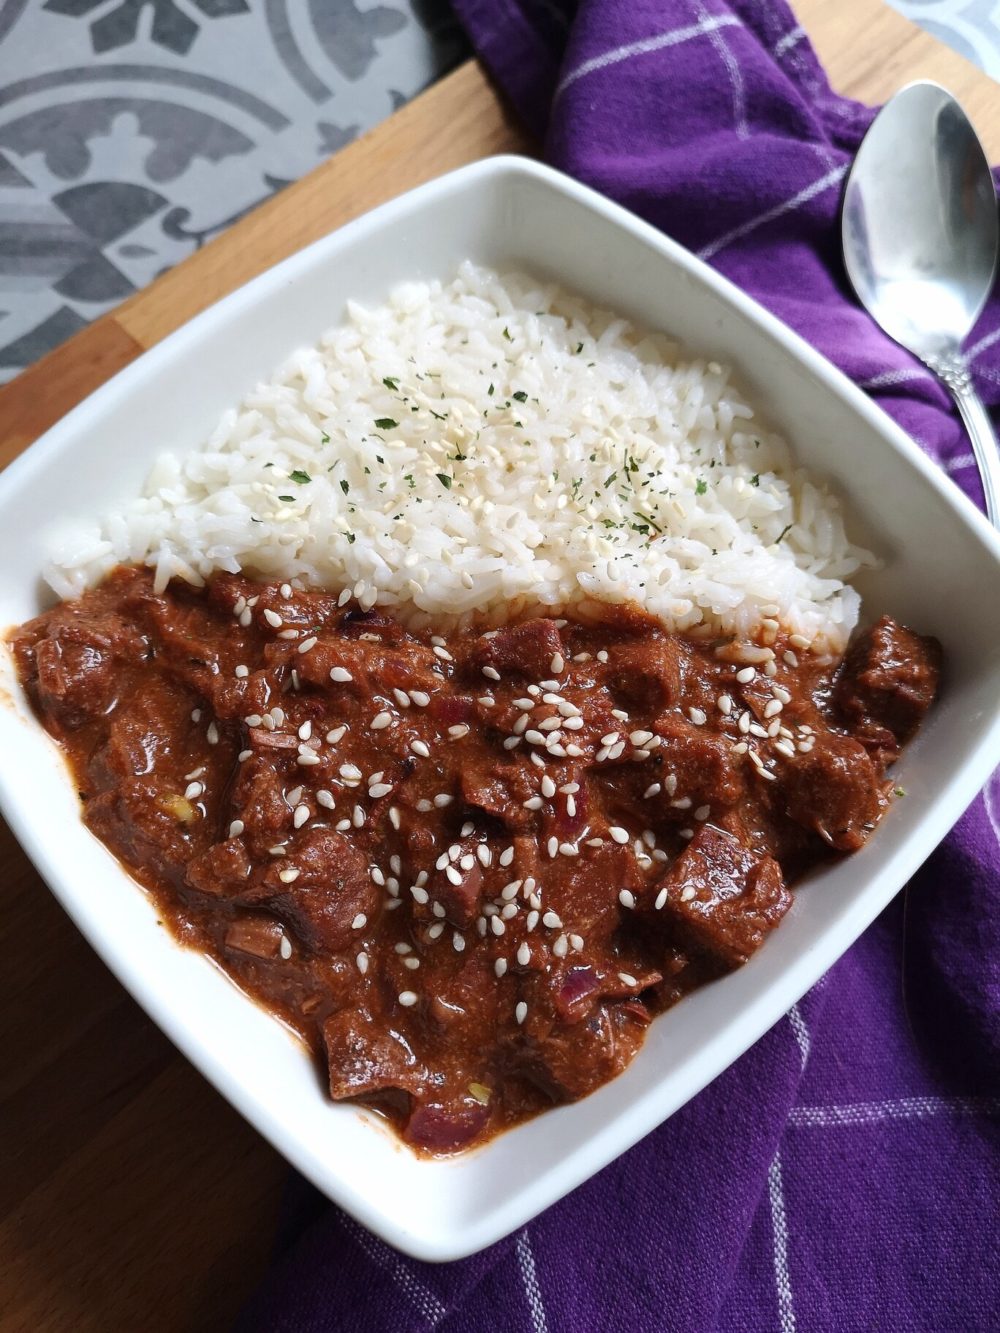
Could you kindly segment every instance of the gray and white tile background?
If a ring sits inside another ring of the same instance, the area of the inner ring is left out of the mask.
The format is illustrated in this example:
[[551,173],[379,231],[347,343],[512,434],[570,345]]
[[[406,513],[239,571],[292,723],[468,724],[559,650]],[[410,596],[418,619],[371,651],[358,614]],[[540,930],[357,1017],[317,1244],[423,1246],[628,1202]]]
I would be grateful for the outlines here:
[[0,0],[0,380],[6,379],[188,254],[283,185],[302,175],[454,65],[467,48],[444,0],[72,0]]
[[1000,79],[1000,0],[889,0],[892,7],[977,65],[995,79]]
[[[454,65],[467,49],[446,0],[0,0],[0,382],[6,379],[187,255],[286,183],[299,177]],[[890,0],[893,6],[1000,79],[1000,0]]]

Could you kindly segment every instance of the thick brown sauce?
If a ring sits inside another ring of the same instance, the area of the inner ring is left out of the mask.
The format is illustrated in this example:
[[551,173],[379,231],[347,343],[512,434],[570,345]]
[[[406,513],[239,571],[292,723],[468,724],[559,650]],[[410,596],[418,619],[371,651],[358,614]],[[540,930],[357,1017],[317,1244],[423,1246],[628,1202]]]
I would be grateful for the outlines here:
[[328,1064],[333,1097],[359,1097],[382,1110],[414,1146],[443,1153],[483,1139],[559,1100],[579,1098],[620,1072],[636,1053],[650,1018],[705,980],[745,962],[790,905],[786,884],[826,857],[861,846],[892,798],[884,770],[917,726],[936,689],[939,648],[886,620],[858,640],[846,664],[818,664],[779,634],[768,662],[748,671],[736,647],[670,635],[641,614],[622,611],[600,626],[539,619],[491,634],[435,639],[323,595],[221,575],[202,593],[178,583],[156,596],[148,570],[123,568],[77,602],[59,605],[12,636],[21,679],[42,721],[68,754],[88,825],[147,888],[179,940],[210,953],[247,992],[286,1020]]

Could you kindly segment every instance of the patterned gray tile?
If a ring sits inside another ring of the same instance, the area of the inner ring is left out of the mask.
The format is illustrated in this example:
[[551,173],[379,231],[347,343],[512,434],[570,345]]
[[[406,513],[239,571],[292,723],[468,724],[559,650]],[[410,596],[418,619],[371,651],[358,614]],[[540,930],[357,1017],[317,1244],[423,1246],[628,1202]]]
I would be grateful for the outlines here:
[[892,7],[981,68],[994,79],[1000,80],[1000,4],[995,0],[888,0]]
[[290,181],[296,179],[396,108],[462,58],[466,46],[444,0],[36,0],[0,0],[0,381],[10,376],[197,248]]

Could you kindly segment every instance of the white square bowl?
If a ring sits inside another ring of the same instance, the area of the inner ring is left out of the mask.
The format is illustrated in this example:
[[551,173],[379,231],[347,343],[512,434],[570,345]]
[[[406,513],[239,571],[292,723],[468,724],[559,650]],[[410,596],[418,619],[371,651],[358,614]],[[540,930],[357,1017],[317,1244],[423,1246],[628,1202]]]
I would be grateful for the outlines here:
[[623,1075],[582,1102],[551,1111],[456,1160],[416,1159],[368,1111],[331,1103],[308,1056],[277,1022],[252,1004],[206,958],[178,947],[157,921],[148,899],[81,822],[74,789],[60,757],[23,702],[6,653],[2,665],[9,706],[0,709],[0,801],[11,826],[52,890],[106,962],[184,1053],[283,1154],[332,1199],[393,1245],[421,1259],[449,1260],[473,1253],[513,1230],[612,1160],[676,1110],[760,1037],[847,948],[950,829],[1000,759],[1000,541],[977,511],[893,423],[814,350],[721,277],[634,216],[542,165],[503,156],[462,169],[378,209],[278,265],[187,324],[81,404],[0,476],[0,623],[11,626],[37,613],[47,599],[39,577],[50,529],[63,518],[100,514],[136,492],[157,453],[199,444],[219,416],[298,345],[311,343],[340,319],[347,298],[378,302],[399,279],[451,276],[461,259],[531,269],[635,320],[668,330],[697,352],[729,362],[808,467],[831,478],[849,500],[852,534],[881,553],[884,567],[864,579],[866,602],[942,639],[948,671],[940,701],[896,770],[908,793],[862,851],[819,872],[798,890],[789,917],[745,968],[697,992],[653,1023],[642,1052]]

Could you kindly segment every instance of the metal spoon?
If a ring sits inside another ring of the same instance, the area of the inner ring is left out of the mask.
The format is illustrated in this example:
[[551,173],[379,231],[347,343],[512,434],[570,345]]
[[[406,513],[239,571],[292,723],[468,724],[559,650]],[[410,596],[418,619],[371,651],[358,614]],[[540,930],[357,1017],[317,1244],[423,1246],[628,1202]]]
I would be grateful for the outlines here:
[[928,80],[907,85],[888,102],[874,120],[859,149],[847,181],[842,218],[842,240],[847,273],[860,300],[884,331],[922,360],[950,389],[968,431],[982,479],[988,516],[1000,528],[1000,452],[987,412],[972,383],[962,347],[984,306],[995,278],[998,248],[997,200],[985,152],[961,106],[946,90]]

